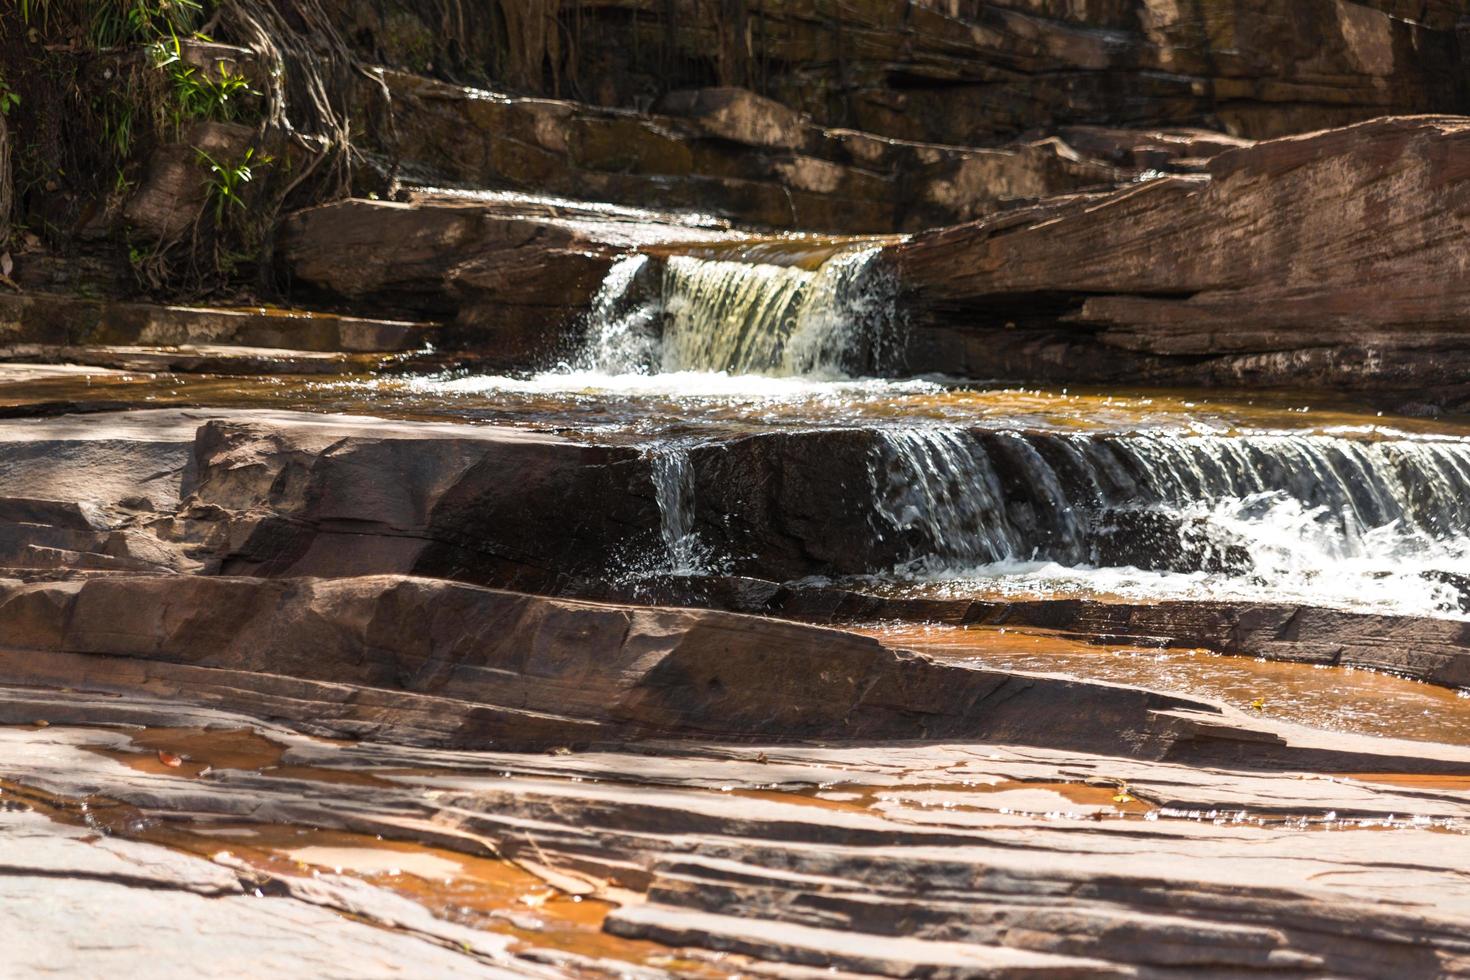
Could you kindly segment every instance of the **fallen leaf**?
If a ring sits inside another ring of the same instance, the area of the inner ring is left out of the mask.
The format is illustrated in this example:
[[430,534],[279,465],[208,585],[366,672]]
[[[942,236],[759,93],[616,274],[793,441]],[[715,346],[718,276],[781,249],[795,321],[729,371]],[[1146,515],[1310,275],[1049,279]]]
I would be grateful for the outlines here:
[[1117,794],[1112,797],[1112,801],[1116,803],[1127,803],[1132,802],[1136,799],[1125,792]]
[[1266,702],[1264,698],[1257,698],[1250,703],[1250,707],[1254,710],[1258,712],[1264,709]]
[[0,254],[0,274],[7,276],[11,274],[14,268],[14,263],[10,253],[7,251]]
[[768,764],[769,760],[767,756],[764,752],[759,752],[755,758],[755,762],[762,764]]
[[159,762],[166,766],[173,768],[180,767],[183,763],[183,758],[179,755],[167,752],[163,750],[157,750],[157,757]]
[[44,728],[49,726],[49,722],[45,720],[37,720],[33,722],[34,726],[38,728]]
[[557,756],[567,756],[572,754],[571,748],[564,746],[560,746],[552,749],[550,754]]

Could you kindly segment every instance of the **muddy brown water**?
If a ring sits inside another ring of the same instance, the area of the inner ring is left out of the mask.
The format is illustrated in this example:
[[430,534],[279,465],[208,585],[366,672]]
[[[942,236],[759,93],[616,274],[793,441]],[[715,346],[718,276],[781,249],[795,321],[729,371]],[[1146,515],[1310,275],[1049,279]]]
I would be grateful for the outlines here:
[[1452,690],[1368,670],[1319,666],[1227,656],[1199,650],[1096,644],[1041,631],[1024,631],[1004,628],[898,624],[879,624],[858,628],[890,645],[915,650],[932,656],[1005,670],[1055,673],[1222,701],[1248,712],[1323,729],[1460,745],[1470,744],[1470,692]]

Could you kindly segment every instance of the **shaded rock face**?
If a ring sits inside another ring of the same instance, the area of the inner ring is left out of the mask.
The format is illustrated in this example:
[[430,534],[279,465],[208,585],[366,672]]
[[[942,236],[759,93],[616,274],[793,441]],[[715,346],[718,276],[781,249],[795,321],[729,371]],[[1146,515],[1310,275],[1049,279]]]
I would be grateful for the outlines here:
[[478,10],[450,28],[410,3],[371,9],[334,3],[334,18],[376,59],[422,71],[437,60],[458,58],[457,69],[533,94],[582,97],[605,105],[642,106],[672,90],[711,85],[745,87],[832,126],[849,126],[888,136],[949,143],[983,143],[1029,130],[1072,124],[1173,125],[1206,124],[1256,138],[1341,125],[1383,114],[1457,110],[1464,105],[1467,78],[1458,24],[1463,10],[1451,1],[1407,6],[1394,0],[1355,3],[1315,0],[1298,3],[1138,0],[1080,4],[1054,0],[842,4],[789,0],[716,4],[643,0],[602,0],[596,4],[498,3],[507,22],[540,24],[510,47],[493,26],[498,10]]
[[506,97],[391,72],[385,76],[396,115],[394,153],[417,182],[443,182],[720,215],[753,227],[853,233],[889,233],[972,219],[1004,203],[1081,189],[1113,186],[1136,175],[1085,156],[1055,138],[982,149],[904,142],[855,131],[822,129],[788,108],[743,89],[705,89],[674,93],[659,104],[664,116],[602,109],[575,102]]
[[1056,380],[1345,387],[1390,398],[1457,403],[1465,397],[1459,364],[1467,354],[1460,324],[1469,312],[1459,218],[1470,192],[1470,133],[1460,118],[1387,119],[1308,136],[1276,140],[1220,154],[1209,163],[1209,179],[1169,178],[1105,196],[1066,199],[969,225],[929,233],[891,249],[917,322],[909,354],[912,369],[945,366],[978,375]]
[[411,426],[397,438],[375,439],[365,430],[314,432],[309,428],[211,422],[200,429],[194,448],[193,477],[182,490],[202,518],[223,514],[229,543],[215,567],[225,574],[290,575],[349,575],[367,572],[409,572],[545,590],[567,577],[608,575],[656,540],[658,520],[647,463],[633,450],[580,445],[551,438],[489,431],[486,438],[465,439],[432,430],[415,439]]
[[[772,579],[877,573],[908,563],[961,570],[1013,559],[1235,573],[1254,568],[1249,542],[1212,508],[1245,497],[1318,511],[1322,533],[1348,535],[1396,523],[1428,540],[1454,533],[1470,518],[1450,473],[1463,462],[1456,448],[1332,438],[1179,439],[955,429],[918,433],[834,429],[744,436],[671,453],[587,443],[506,428],[322,418],[295,413],[166,411],[105,414],[91,420],[17,424],[0,434],[0,465],[17,515],[4,567],[39,572],[68,561],[99,562],[145,550],[168,567],[265,576],[402,573],[551,592],[638,581],[696,559],[685,571],[730,573]],[[91,526],[73,527],[71,494],[99,516]],[[1423,489],[1436,473],[1438,492]]]

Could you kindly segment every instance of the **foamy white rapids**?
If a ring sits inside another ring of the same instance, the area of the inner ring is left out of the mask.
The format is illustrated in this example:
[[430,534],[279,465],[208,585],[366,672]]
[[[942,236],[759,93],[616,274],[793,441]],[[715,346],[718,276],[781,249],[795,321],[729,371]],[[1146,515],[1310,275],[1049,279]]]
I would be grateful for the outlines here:
[[887,399],[900,395],[943,391],[944,385],[923,380],[895,382],[872,379],[831,379],[730,374],[725,372],[685,371],[651,374],[623,373],[571,369],[539,373],[525,378],[502,376],[470,376],[446,380],[424,380],[412,382],[423,389],[444,393],[483,394],[506,392],[553,395],[610,394],[664,398],[672,400],[751,401],[800,402],[814,399],[859,400],[866,398]]
[[1394,440],[1359,442],[1328,436],[1280,435],[1210,436],[985,434],[940,428],[886,433],[873,457],[873,484],[879,521],[913,542],[913,559],[893,571],[891,578],[926,592],[949,594],[1086,594],[1144,599],[1181,598],[1293,602],[1385,612],[1466,618],[1470,597],[1470,444],[1457,440]]

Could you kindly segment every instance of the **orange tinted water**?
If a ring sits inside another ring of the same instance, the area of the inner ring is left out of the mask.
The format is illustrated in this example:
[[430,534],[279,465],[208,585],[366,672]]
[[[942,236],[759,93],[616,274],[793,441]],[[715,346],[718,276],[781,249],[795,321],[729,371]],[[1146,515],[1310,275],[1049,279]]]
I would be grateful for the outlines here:
[[893,646],[998,669],[1058,673],[1223,701],[1243,710],[1315,727],[1373,735],[1470,745],[1470,699],[1453,690],[1365,670],[1334,668],[1224,656],[1200,650],[1162,650],[1134,646],[1093,644],[1042,632],[984,627],[883,625],[861,629]]

